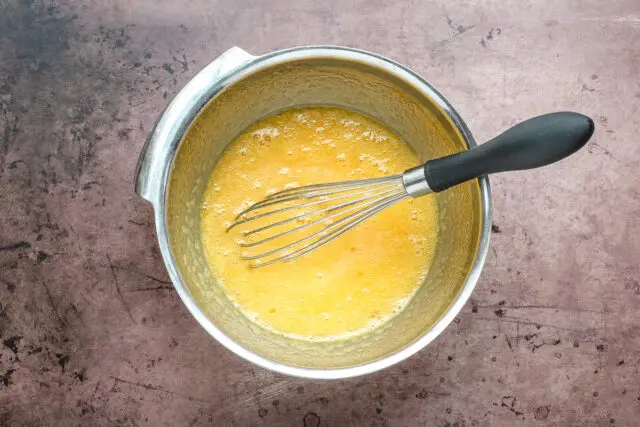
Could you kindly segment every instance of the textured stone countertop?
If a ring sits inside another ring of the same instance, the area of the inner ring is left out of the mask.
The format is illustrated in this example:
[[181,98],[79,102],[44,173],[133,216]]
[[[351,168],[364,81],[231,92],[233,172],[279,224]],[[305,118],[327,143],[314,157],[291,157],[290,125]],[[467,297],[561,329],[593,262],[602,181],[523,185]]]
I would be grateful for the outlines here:
[[[617,1],[381,1],[140,0],[136,1],[0,0],[0,426],[153,426],[164,425],[307,426],[638,426],[640,415],[640,4],[637,0]],[[218,344],[198,325],[173,291],[157,248],[151,207],[132,192],[133,169],[145,138],[165,103],[204,65],[234,44],[256,54],[303,44],[340,44],[374,51],[410,66],[440,89],[452,101],[480,142],[528,116],[561,109],[578,110],[594,117],[597,127],[593,141],[572,159],[550,168],[491,178],[495,211],[491,250],[477,289],[454,323],[428,347],[402,364],[369,376],[341,381],[311,381],[285,377],[250,365]]]

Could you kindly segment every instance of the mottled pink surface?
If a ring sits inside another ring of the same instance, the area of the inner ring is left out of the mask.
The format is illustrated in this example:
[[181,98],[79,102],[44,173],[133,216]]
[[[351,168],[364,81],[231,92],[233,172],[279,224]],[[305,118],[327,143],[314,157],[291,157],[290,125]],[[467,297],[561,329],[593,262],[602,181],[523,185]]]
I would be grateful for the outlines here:
[[[636,1],[560,1],[471,0],[462,2],[366,1],[156,1],[0,0],[0,342],[0,425],[109,426],[207,425],[266,426],[570,426],[639,425],[640,411],[640,4]],[[342,44],[372,50],[406,64],[435,84],[453,102],[480,142],[529,115],[570,108],[591,115],[598,125],[592,142],[573,158],[547,169],[492,177],[495,214],[490,256],[473,298],[451,326],[434,343],[404,363],[370,376],[341,381],[311,381],[285,377],[248,364],[211,339],[190,315],[171,287],[157,248],[151,207],[132,192],[133,169],[146,136],[165,103],[202,67],[233,44],[257,54],[298,44]]]

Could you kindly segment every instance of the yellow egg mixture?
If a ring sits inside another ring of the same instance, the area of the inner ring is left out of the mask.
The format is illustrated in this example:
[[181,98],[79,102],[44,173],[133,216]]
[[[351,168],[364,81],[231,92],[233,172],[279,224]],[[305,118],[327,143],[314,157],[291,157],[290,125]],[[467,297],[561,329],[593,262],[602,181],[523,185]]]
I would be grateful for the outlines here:
[[341,338],[367,331],[387,320],[403,308],[422,282],[432,262],[437,240],[437,209],[433,196],[406,200],[382,212],[312,253],[290,262],[283,262],[251,269],[248,262],[240,259],[243,250],[237,245],[238,235],[224,231],[239,212],[277,190],[300,185],[379,177],[400,173],[420,163],[418,157],[404,141],[375,121],[356,113],[337,108],[313,107],[287,111],[254,124],[240,135],[223,153],[209,180],[204,196],[201,220],[202,242],[209,265],[215,277],[242,312],[258,324],[276,332],[298,338],[319,340]]

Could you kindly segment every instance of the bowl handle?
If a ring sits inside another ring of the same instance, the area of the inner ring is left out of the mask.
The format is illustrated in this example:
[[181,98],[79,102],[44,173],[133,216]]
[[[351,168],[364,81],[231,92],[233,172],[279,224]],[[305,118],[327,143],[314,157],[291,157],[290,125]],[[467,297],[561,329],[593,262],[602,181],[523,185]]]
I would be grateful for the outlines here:
[[146,141],[138,160],[135,175],[135,192],[155,206],[162,200],[164,192],[164,181],[172,158],[187,127],[198,112],[217,92],[224,88],[223,79],[233,71],[256,58],[238,47],[232,47],[217,58],[200,71],[172,100],[161,115]]

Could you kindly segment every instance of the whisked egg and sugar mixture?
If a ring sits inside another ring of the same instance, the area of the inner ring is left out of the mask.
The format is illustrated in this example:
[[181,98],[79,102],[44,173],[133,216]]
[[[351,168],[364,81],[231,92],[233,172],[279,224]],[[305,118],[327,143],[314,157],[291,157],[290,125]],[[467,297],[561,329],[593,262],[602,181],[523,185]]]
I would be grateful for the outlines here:
[[432,263],[437,242],[437,207],[433,196],[405,200],[383,211],[310,254],[288,262],[280,262],[258,268],[251,268],[248,262],[240,259],[244,249],[238,245],[238,234],[225,232],[240,212],[269,195],[284,189],[310,184],[373,178],[401,173],[420,163],[416,153],[398,136],[375,121],[360,114],[337,108],[312,107],[287,111],[257,122],[240,134],[225,150],[213,171],[206,186],[201,214],[201,230],[204,252],[214,277],[240,311],[256,323],[275,332],[299,339],[316,340],[341,339],[372,330],[401,311],[422,283]]

